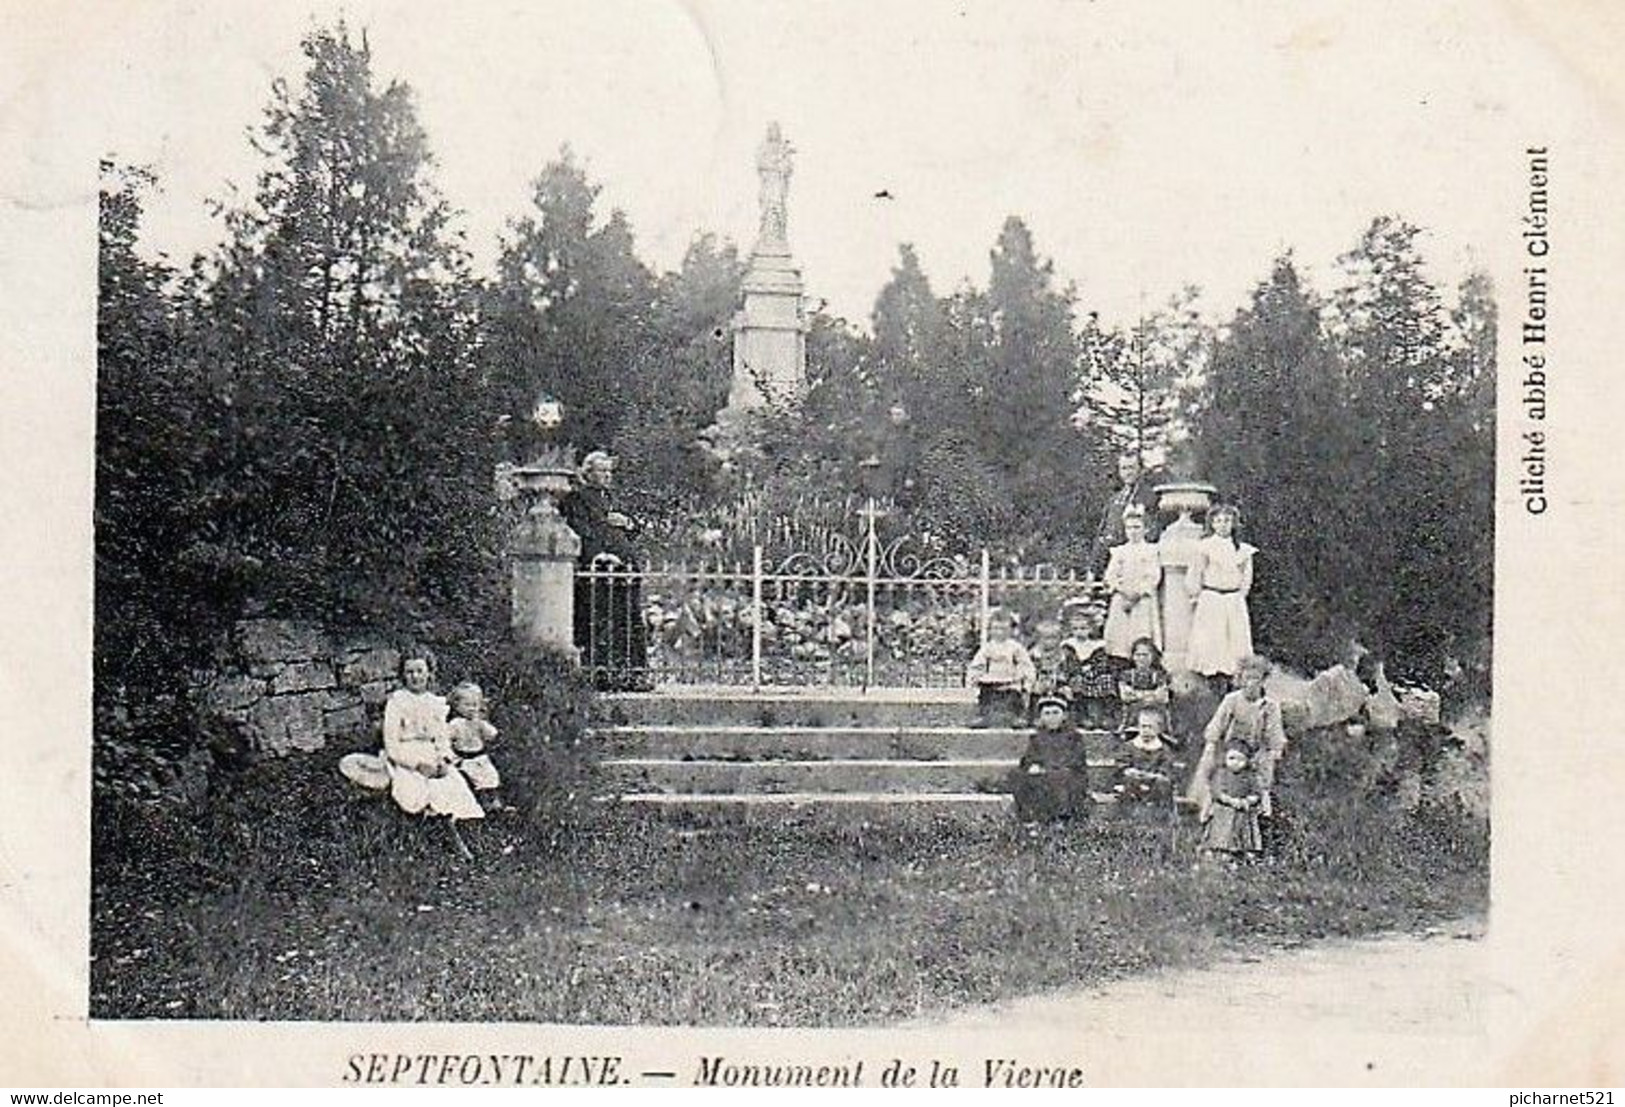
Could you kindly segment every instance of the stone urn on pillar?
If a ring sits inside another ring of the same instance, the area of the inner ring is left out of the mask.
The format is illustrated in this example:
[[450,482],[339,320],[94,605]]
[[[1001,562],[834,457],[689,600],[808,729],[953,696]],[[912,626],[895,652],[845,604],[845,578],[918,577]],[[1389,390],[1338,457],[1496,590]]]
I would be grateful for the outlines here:
[[558,500],[570,490],[577,470],[571,447],[545,444],[526,465],[501,464],[497,468],[496,479],[498,499],[519,500],[524,512],[512,531],[509,543],[511,570],[511,627],[517,640],[558,649],[573,657],[578,655],[574,642],[574,572],[582,541],[559,512]]
[[1212,504],[1217,490],[1211,485],[1193,480],[1155,485],[1159,511],[1177,517],[1163,527],[1157,545],[1163,570],[1161,600],[1164,640],[1164,663],[1171,675],[1185,672],[1192,611],[1187,577],[1205,528],[1193,516],[1204,513]]

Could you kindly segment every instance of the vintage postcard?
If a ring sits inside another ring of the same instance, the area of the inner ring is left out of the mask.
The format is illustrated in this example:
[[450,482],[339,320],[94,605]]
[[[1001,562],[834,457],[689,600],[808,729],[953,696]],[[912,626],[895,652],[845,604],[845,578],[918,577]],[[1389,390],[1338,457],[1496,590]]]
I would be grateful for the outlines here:
[[150,3],[13,8],[2,37],[5,219],[5,591],[0,686],[15,788],[0,820],[0,1082],[16,1086],[702,1087],[1501,1086],[1599,1088],[1625,1080],[1625,949],[1620,936],[1619,541],[1610,263],[1620,256],[1620,19],[1599,4],[791,3]]

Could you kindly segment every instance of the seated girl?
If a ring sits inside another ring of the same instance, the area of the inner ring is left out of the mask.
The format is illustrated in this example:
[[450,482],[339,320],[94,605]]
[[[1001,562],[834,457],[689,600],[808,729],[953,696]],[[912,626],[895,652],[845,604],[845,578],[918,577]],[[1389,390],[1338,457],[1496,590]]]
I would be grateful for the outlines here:
[[1114,788],[1120,799],[1129,802],[1155,801],[1164,805],[1171,805],[1173,800],[1175,766],[1172,747],[1164,739],[1165,714],[1160,707],[1146,706],[1136,711],[1136,726],[1117,752],[1117,758],[1122,767],[1121,778]]
[[1069,634],[1061,646],[1068,654],[1066,666],[1070,674],[1069,683],[1075,721],[1078,726],[1093,729],[1111,728],[1117,725],[1119,716],[1117,674],[1119,663],[1108,654],[1101,630],[1102,622],[1095,605],[1089,599],[1077,598],[1066,602],[1062,609]]
[[1131,667],[1118,673],[1118,696],[1122,705],[1121,726],[1125,731],[1133,727],[1140,709],[1147,707],[1166,709],[1171,701],[1170,678],[1161,661],[1161,652],[1150,637],[1142,637],[1133,643],[1131,651]]
[[425,650],[406,654],[401,667],[403,686],[390,693],[384,707],[382,755],[352,754],[340,760],[340,771],[355,783],[380,790],[387,788],[398,807],[409,814],[445,815],[454,820],[482,818],[484,814],[462,774],[456,770],[447,715],[448,701],[430,690],[432,678],[431,659]]
[[1012,791],[1018,815],[1023,823],[1081,821],[1088,817],[1091,802],[1088,786],[1086,750],[1081,736],[1069,725],[1066,702],[1061,696],[1042,696],[1038,702],[1037,723],[1012,778]]
[[994,610],[987,619],[987,638],[967,665],[967,683],[976,688],[978,709],[977,725],[1017,725],[1026,715],[1026,698],[1037,676],[1028,650],[1014,636],[1014,618],[1008,611]]

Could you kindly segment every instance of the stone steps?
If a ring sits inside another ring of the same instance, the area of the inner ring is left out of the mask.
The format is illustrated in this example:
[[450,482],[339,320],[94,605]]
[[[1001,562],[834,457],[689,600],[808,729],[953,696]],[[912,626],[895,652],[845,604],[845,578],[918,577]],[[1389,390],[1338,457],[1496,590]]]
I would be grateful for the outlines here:
[[[817,793],[933,794],[997,793],[1017,763],[1016,758],[954,760],[870,759],[774,760],[748,761],[623,758],[602,762],[609,779],[626,792],[667,793],[756,794]],[[1109,771],[1115,763],[1091,761],[1091,770]]]
[[787,727],[890,727],[895,728],[968,726],[976,717],[974,694],[964,689],[927,690],[922,692],[876,689],[864,695],[825,689],[776,690],[686,689],[648,693],[621,693],[603,696],[600,702],[603,726],[657,725]]
[[[611,755],[669,759],[732,760],[912,759],[925,761],[951,759],[1018,759],[1028,740],[1028,731],[1004,728],[982,729],[958,726],[870,727],[638,725],[601,728],[596,732]],[[1092,757],[1109,758],[1118,740],[1107,731],[1084,733],[1084,742]]]
[[1007,827],[1013,819],[1014,803],[1007,794],[953,793],[911,794],[851,792],[843,793],[818,792],[761,794],[715,793],[630,793],[620,796],[622,802],[683,823],[702,826],[767,824],[772,826],[845,827],[857,824],[925,832],[936,827],[983,827],[994,829]]
[[[969,726],[976,714],[973,696],[967,690],[764,690],[687,688],[654,693],[625,693],[602,697],[596,734],[608,754],[601,763],[609,796],[637,809],[692,823],[853,823],[915,826],[1007,824],[1014,812],[1007,781],[1030,737],[1027,729]],[[1109,804],[1117,773],[1118,735],[1102,729],[1082,732],[1090,769],[1089,785],[1097,800]]]

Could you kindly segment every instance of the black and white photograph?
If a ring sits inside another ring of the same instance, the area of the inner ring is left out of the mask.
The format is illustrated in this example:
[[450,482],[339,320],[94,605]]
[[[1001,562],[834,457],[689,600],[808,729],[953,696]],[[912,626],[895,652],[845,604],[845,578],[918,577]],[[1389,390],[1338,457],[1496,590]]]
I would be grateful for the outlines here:
[[[24,198],[76,156],[82,308],[67,373],[78,374],[64,482],[8,587],[83,619],[48,648],[45,607],[19,617],[6,650],[69,651],[60,716],[17,667],[10,724],[57,752],[20,777],[19,824],[68,825],[60,868],[10,863],[1,972],[83,1036],[81,1083],[751,1087],[1618,1084],[1620,950],[1606,905],[1557,927],[1543,878],[1614,895],[1619,754],[1602,731],[1620,612],[1603,572],[1619,560],[1605,441],[1582,442],[1618,387],[1582,378],[1598,235],[1618,244],[1610,213],[1573,210],[1618,154],[1599,146],[1625,98],[1519,4],[673,3],[133,5],[77,41],[83,120],[35,36],[50,155],[11,171]],[[188,1064],[182,1037],[230,1023],[267,1044]],[[443,1065],[416,1045],[428,1026],[465,1047]],[[1530,988],[1582,990],[1560,1018]],[[46,884],[72,918],[22,910]]]

